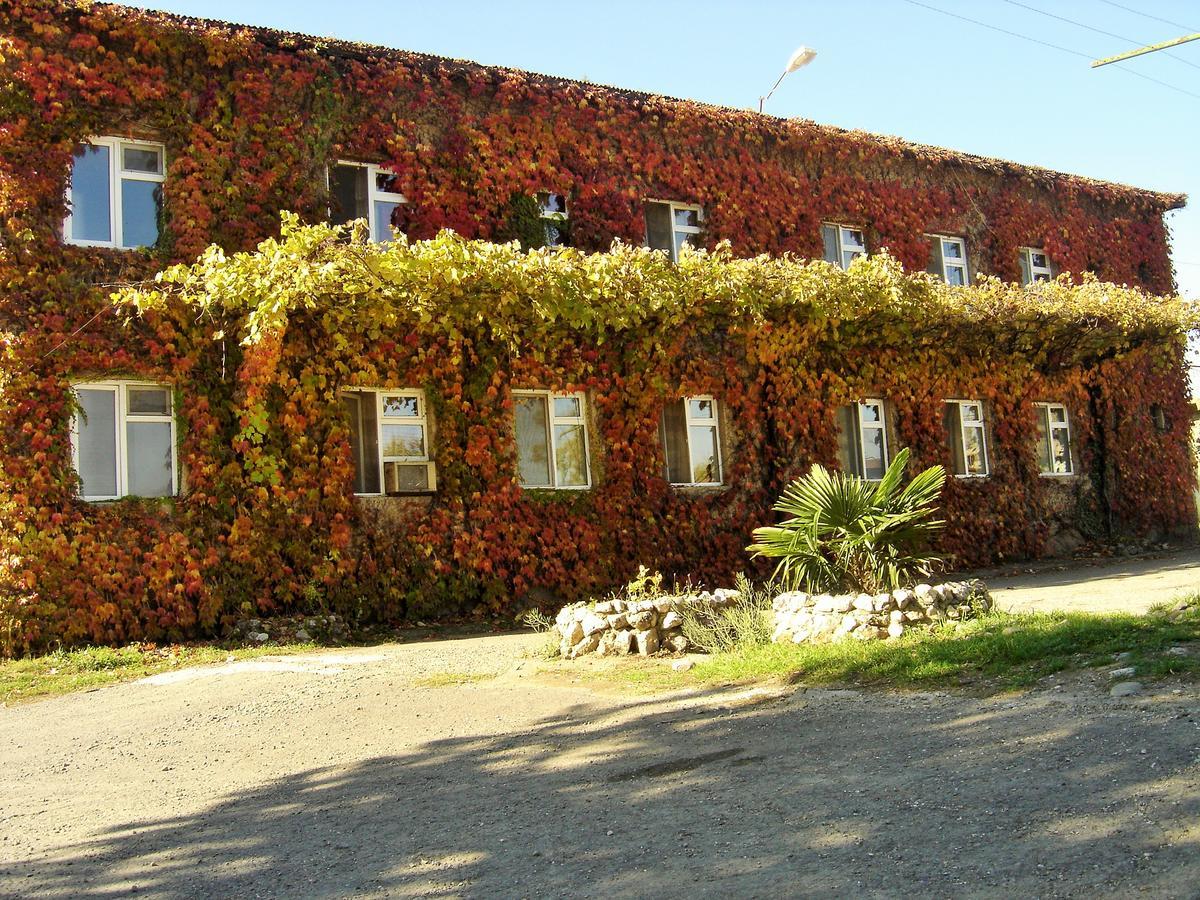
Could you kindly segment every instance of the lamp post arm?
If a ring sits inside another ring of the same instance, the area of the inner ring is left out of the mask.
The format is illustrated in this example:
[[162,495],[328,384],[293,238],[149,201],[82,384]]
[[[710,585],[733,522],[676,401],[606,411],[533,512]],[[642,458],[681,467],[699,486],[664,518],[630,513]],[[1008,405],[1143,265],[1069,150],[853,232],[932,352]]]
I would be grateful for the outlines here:
[[775,83],[765,96],[760,96],[759,111],[762,114],[765,102],[765,101],[771,97],[787,75],[788,71],[785,70],[779,77]]

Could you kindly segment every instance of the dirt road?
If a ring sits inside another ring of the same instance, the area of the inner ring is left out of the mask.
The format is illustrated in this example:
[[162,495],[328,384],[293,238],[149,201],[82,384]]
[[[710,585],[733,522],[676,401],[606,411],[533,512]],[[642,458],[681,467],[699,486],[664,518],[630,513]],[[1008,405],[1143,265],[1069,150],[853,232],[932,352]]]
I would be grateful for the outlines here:
[[[1195,689],[1177,695],[1166,687],[1123,701],[1088,683],[1006,698],[809,691],[778,697],[734,691],[638,699],[529,676],[533,663],[519,654],[540,642],[535,636],[504,636],[329,653],[191,672],[0,710],[0,895],[16,897],[448,897],[1011,896],[1195,897],[1200,880],[1200,704]],[[505,672],[495,679],[442,687],[419,686],[414,679],[447,672]]]

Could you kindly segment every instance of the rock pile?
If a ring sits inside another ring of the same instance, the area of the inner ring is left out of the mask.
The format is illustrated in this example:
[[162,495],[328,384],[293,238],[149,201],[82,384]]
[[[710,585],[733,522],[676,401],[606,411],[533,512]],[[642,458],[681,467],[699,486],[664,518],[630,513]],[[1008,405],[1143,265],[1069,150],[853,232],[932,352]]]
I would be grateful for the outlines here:
[[314,642],[321,643],[341,643],[349,638],[350,632],[344,620],[336,614],[328,615],[277,617],[266,619],[242,619],[235,624],[228,639],[235,643],[253,645],[261,645],[271,641],[281,644]]
[[846,638],[865,640],[899,637],[908,629],[941,621],[969,619],[992,608],[992,600],[984,584],[977,580],[962,582],[951,582],[937,585],[921,584],[910,590],[904,589],[882,594],[837,595],[790,592],[779,595],[773,602],[775,628],[773,638],[776,642],[792,641],[796,643],[840,640]]
[[616,599],[595,603],[582,602],[563,607],[556,619],[556,628],[560,641],[560,651],[563,657],[571,659],[590,653],[605,655],[641,654],[650,655],[660,651],[685,652],[689,644],[682,632],[683,611],[690,609],[720,610],[737,601],[739,594],[734,590],[719,589],[711,592],[637,600]]

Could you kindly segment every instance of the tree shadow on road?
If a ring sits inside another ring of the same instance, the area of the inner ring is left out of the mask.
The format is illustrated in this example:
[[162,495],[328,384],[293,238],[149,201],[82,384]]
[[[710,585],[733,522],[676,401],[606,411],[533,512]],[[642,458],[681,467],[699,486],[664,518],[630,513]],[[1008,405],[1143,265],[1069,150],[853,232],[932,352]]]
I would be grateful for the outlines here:
[[[1121,895],[1142,888],[1158,896],[1187,895],[1200,883],[1200,804],[1196,764],[1200,735],[1193,720],[1159,713],[1075,711],[1065,702],[1032,697],[983,701],[816,691],[782,700],[740,706],[715,693],[707,706],[662,699],[633,703],[597,699],[520,733],[447,738],[407,753],[292,774],[213,804],[199,814],[131,821],[34,862],[0,869],[0,894],[49,897],[108,897],[136,890],[139,897],[409,896],[802,896]],[[467,688],[460,702],[491,702],[504,695]]]

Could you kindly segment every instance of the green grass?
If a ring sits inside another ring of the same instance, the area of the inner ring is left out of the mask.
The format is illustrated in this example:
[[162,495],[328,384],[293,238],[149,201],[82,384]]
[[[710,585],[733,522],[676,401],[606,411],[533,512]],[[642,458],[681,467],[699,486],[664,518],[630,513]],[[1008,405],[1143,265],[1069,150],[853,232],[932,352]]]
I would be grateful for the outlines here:
[[436,687],[457,686],[484,681],[496,678],[499,673],[493,672],[465,672],[445,671],[414,679],[414,685],[421,687]]
[[106,686],[176,669],[267,655],[280,655],[315,649],[310,643],[296,645],[227,649],[206,645],[176,645],[160,648],[132,646],[122,648],[94,647],[69,651],[59,651],[38,657],[0,661],[0,703],[9,704]]
[[[1154,678],[1172,675],[1200,675],[1200,623],[1200,598],[1198,594],[1187,611],[1171,613],[1164,607],[1144,615],[1060,613],[1034,614],[994,613],[958,626],[948,625],[921,632],[916,630],[894,641],[846,641],[816,645],[766,644],[713,655],[685,674],[639,667],[624,673],[625,680],[635,686],[658,688],[696,683],[734,683],[777,678],[809,684],[855,684],[867,686],[913,688],[970,685],[1002,690],[1027,686],[1048,675],[1066,670],[1115,665],[1118,652],[1131,655],[1119,665],[1135,667],[1137,678]],[[1178,645],[1189,645],[1190,656],[1177,656],[1165,652]]]

